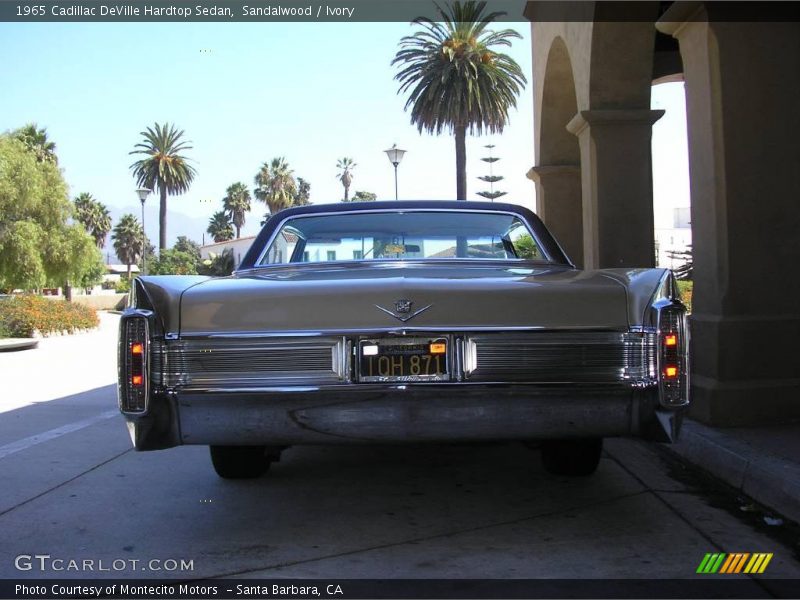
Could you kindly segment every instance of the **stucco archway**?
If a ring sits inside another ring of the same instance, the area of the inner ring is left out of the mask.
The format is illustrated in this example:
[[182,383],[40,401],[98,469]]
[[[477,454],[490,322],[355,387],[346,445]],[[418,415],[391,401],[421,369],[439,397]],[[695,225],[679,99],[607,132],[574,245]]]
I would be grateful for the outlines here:
[[528,175],[536,184],[537,212],[558,239],[567,253],[578,266],[583,266],[583,236],[580,170],[580,150],[577,139],[567,129],[567,125],[578,111],[573,70],[566,44],[561,37],[556,37],[550,47],[542,88],[541,111],[537,123],[539,130],[536,136],[537,165],[530,170]]
[[[653,265],[652,177],[650,144],[652,124],[660,115],[648,108],[652,80],[676,75],[682,69],[686,84],[695,276],[692,384],[693,416],[709,423],[727,425],[777,421],[800,416],[800,381],[796,374],[796,341],[800,336],[800,278],[795,275],[800,251],[800,155],[795,148],[800,129],[795,103],[800,91],[800,23],[757,22],[745,22],[724,14],[728,3],[678,2],[624,3],[624,18],[615,19],[603,11],[620,9],[620,3],[570,3],[528,2],[524,14],[532,23],[536,164],[529,174],[537,183],[539,209],[553,221],[552,196],[545,174],[552,168],[580,169],[584,267],[643,266]],[[567,98],[573,87],[577,109],[567,128],[579,140],[580,156],[576,162],[559,126],[564,114],[547,103],[550,98]],[[573,79],[553,77],[566,55]],[[674,50],[674,39],[679,43],[680,58]]]
[[[652,125],[663,113],[649,110],[650,86],[652,79],[655,30],[651,22],[614,23],[585,21],[586,15],[579,15],[580,21],[536,20],[537,2],[528,3],[527,16],[532,19],[536,164],[528,174],[537,184],[537,209],[564,244],[575,262],[586,268],[644,266],[654,265],[652,193],[651,137]],[[590,18],[605,8],[599,6],[590,13]],[[580,186],[579,215],[576,189]]]

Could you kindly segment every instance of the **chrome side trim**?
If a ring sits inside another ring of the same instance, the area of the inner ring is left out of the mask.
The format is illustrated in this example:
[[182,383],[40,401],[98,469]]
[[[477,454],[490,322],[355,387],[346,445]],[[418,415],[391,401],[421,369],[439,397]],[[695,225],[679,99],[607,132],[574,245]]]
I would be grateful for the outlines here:
[[[544,326],[511,326],[500,329],[495,326],[462,326],[454,325],[448,326],[445,332],[442,327],[408,326],[385,328],[346,329],[304,330],[291,330],[266,332],[260,331],[248,331],[223,333],[215,332],[195,332],[182,335],[182,339],[189,340],[214,339],[264,338],[346,336],[401,335],[413,335],[417,333],[440,333],[444,335],[457,331],[506,333],[510,332],[540,332],[553,330]],[[595,332],[599,331],[608,332],[608,329],[599,330],[595,327],[570,327],[568,331]],[[618,330],[621,334],[633,330],[625,328]]]
[[349,377],[349,364],[346,353],[346,341],[343,337],[320,338],[289,338],[262,340],[246,339],[187,339],[154,344],[153,357],[161,372],[157,383],[167,388],[179,388],[248,389],[286,385],[299,386],[310,383],[319,384],[345,382]]
[[359,376],[358,340],[395,336],[414,338],[432,335],[449,339],[447,380],[452,383],[564,385],[611,385],[632,388],[650,387],[658,384],[658,330],[647,326],[627,331],[569,330],[565,331],[525,328],[515,331],[488,330],[463,332],[426,328],[402,328],[378,331],[377,335],[362,331],[347,335],[325,335],[321,332],[306,332],[305,336],[281,336],[277,334],[188,336],[178,341],[154,340],[151,347],[153,383],[166,389],[227,392],[247,390],[262,391],[277,389],[296,390],[330,385],[361,388],[366,382],[357,383]]
[[620,386],[618,382],[596,383],[556,383],[552,384],[524,383],[511,385],[508,381],[452,381],[410,382],[368,382],[357,384],[343,383],[319,385],[281,385],[257,387],[194,387],[178,390],[175,394],[182,395],[188,393],[194,396],[207,395],[214,396],[232,394],[280,394],[288,396],[297,394],[320,393],[339,393],[343,398],[350,394],[401,392],[421,392],[430,393],[438,391],[450,392],[460,389],[473,391],[479,389],[507,391],[513,389],[518,389],[521,384],[542,393],[564,394],[572,391],[579,393],[591,391],[601,391],[605,393],[618,393],[622,390],[639,390],[638,386]]
[[589,383],[598,384],[625,383],[632,386],[648,386],[657,384],[657,343],[655,333],[621,332],[540,332],[523,335],[517,334],[471,335],[465,340],[464,355],[465,378],[475,381],[497,381],[543,383]]

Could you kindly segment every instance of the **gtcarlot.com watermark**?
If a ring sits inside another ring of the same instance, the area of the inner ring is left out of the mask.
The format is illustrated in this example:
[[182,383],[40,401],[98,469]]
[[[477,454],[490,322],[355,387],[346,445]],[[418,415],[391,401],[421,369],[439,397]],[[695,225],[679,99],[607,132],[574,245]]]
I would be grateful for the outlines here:
[[158,558],[144,560],[128,558],[105,559],[53,557],[49,554],[22,554],[15,557],[14,564],[15,568],[20,571],[49,572],[157,572],[186,572],[194,570],[194,560],[167,558],[162,559]]

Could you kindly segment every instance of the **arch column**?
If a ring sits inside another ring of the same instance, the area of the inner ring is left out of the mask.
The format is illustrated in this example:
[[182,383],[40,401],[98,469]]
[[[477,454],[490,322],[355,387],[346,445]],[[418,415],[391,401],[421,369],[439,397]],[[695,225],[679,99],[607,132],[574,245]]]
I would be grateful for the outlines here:
[[610,109],[579,111],[567,126],[568,130],[578,137],[581,157],[582,216],[584,237],[584,268],[639,267],[654,266],[654,228],[653,221],[651,148],[652,126],[665,112],[660,110],[641,110]]
[[797,148],[800,129],[796,106],[800,91],[800,23],[738,23],[715,19],[716,3],[687,2],[673,4],[656,27],[678,39],[685,75],[691,187],[694,272],[692,331],[692,416],[713,425],[736,425],[777,422],[800,417],[800,383],[797,358],[800,323],[798,260],[800,256],[800,160]]
[[526,176],[536,184],[536,212],[554,235],[570,258],[578,268],[583,268],[583,225],[582,221],[580,167],[576,165],[563,165],[543,166],[531,167]]

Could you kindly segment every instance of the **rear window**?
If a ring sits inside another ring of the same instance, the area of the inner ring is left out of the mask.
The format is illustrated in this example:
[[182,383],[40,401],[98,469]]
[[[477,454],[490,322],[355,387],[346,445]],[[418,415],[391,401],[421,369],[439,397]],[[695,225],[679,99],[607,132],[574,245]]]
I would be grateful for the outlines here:
[[456,211],[403,211],[361,212],[299,216],[287,219],[273,236],[269,246],[259,261],[258,265],[349,261],[448,259],[546,260],[538,243],[522,219],[514,214]]

